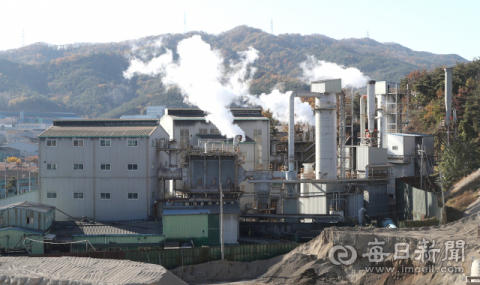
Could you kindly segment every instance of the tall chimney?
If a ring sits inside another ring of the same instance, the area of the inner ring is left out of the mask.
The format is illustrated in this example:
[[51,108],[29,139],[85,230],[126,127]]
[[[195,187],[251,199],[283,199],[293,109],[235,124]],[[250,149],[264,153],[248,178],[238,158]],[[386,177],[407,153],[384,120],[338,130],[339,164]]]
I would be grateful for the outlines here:
[[445,73],[445,106],[446,110],[445,123],[447,126],[451,124],[450,119],[452,116],[451,106],[452,102],[452,74],[453,68],[446,68],[444,69]]
[[371,79],[368,83],[367,88],[367,104],[368,124],[368,129],[370,134],[374,133],[375,113],[375,81]]

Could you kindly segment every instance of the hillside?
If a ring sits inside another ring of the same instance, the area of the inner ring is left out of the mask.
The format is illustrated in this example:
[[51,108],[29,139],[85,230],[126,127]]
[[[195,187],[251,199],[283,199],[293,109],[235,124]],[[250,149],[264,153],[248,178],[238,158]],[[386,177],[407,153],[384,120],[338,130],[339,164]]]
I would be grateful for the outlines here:
[[[123,78],[122,73],[129,65],[127,57],[132,54],[143,56],[147,60],[164,52],[167,47],[175,52],[177,43],[183,39],[198,34],[215,49],[219,49],[227,64],[232,59],[238,58],[237,51],[242,51],[251,46],[259,51],[259,58],[254,64],[257,69],[251,88],[251,93],[258,94],[268,92],[279,83],[283,83],[283,90],[305,89],[309,86],[297,78],[302,75],[299,65],[310,55],[314,55],[317,59],[357,68],[367,75],[377,80],[399,81],[412,71],[419,69],[430,69],[443,65],[450,66],[466,60],[456,55],[440,55],[424,52],[416,52],[397,44],[383,44],[370,39],[353,39],[337,40],[321,35],[312,35],[286,34],[275,36],[250,27],[241,26],[217,35],[194,32],[186,34],[168,34],[117,43],[95,44],[84,43],[61,46],[55,46],[39,43],[13,50],[0,52],[0,110],[26,110],[72,111],[82,116],[95,117],[117,117],[121,115],[138,113],[149,104],[159,104],[175,107],[185,106],[178,90],[165,90],[159,77],[135,76],[130,81]],[[164,46],[158,47],[159,38]]]

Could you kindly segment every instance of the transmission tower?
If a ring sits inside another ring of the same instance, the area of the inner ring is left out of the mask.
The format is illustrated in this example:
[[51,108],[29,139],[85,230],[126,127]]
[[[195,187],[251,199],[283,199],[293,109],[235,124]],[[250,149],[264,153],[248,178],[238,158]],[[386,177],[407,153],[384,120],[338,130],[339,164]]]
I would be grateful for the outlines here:
[[23,28],[22,33],[22,47],[25,46],[25,33]]
[[273,29],[273,19],[271,19],[271,34],[273,35],[274,34]]
[[186,22],[186,12],[184,12],[184,33],[185,35],[187,31]]

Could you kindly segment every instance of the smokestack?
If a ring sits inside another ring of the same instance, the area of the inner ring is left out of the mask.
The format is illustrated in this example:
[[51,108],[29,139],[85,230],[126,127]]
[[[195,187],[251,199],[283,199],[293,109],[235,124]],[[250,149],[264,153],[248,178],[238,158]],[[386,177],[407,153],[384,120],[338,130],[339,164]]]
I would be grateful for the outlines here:
[[387,114],[385,114],[386,106],[386,94],[384,93],[388,93],[388,89],[386,92],[377,92],[377,90],[375,90],[377,101],[377,115],[378,119],[377,126],[379,132],[378,135],[378,148],[387,148]]
[[370,80],[367,85],[367,104],[368,124],[368,128],[370,135],[374,132],[375,112],[375,82],[374,80]]
[[450,125],[450,118],[452,115],[451,107],[452,99],[452,74],[453,68],[446,68],[444,69],[445,73],[445,104],[446,110],[445,123],[447,126]]
[[332,80],[328,80],[312,82],[311,87],[312,92],[322,93],[321,95],[315,98],[315,169],[316,179],[326,178],[327,179],[337,179],[337,130],[336,93],[341,93],[341,79],[334,79]]

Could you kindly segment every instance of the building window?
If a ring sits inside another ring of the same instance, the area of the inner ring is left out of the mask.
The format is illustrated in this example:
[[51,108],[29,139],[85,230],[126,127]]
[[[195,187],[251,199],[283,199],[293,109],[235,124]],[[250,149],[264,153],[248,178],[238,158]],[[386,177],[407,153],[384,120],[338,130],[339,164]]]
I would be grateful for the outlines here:
[[137,147],[138,145],[138,140],[134,139],[128,139],[127,142],[127,146],[130,147]]
[[263,165],[262,154],[262,130],[254,130],[254,139],[256,143],[256,163],[261,165],[262,163]]
[[47,170],[57,170],[57,164],[47,164]]
[[100,170],[103,171],[110,171],[111,169],[111,164],[101,164]]
[[55,139],[51,140],[53,139],[47,139],[46,142],[46,146],[49,147],[55,147],[57,146],[56,141]]
[[138,169],[138,164],[128,164],[127,166],[127,170],[130,171],[137,171]]
[[187,129],[180,129],[180,144],[181,148],[188,148],[189,146],[189,130]]
[[84,146],[83,139],[81,140],[76,139],[74,140],[73,141],[73,146],[76,147],[82,147]]
[[199,129],[199,134],[208,134],[208,129]]
[[110,193],[100,193],[100,196],[101,200],[110,200],[111,198],[111,197]]
[[57,193],[55,192],[47,192],[47,199],[56,199],[57,197]]
[[111,145],[111,140],[109,139],[101,139],[100,142],[100,146],[103,147],[110,147]]
[[398,150],[398,146],[392,146],[392,150]]
[[128,199],[131,200],[138,200],[138,193],[128,193]]
[[74,195],[74,199],[83,199],[84,197],[84,193],[82,192],[75,192]]
[[210,134],[220,134],[219,130],[217,129],[210,129]]
[[82,164],[74,164],[74,170],[79,170],[83,171],[84,167],[84,165]]

